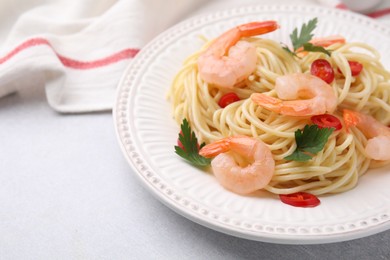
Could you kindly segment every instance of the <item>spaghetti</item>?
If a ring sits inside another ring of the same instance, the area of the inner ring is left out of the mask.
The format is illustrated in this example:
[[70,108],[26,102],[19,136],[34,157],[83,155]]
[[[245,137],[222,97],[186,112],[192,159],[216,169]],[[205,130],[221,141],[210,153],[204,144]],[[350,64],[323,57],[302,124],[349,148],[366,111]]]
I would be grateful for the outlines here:
[[[360,177],[371,167],[384,165],[367,157],[364,150],[368,138],[358,129],[352,127],[349,132],[344,128],[331,134],[323,150],[314,156],[312,160],[305,162],[284,160],[297,148],[294,134],[297,129],[303,129],[305,125],[311,124],[310,117],[298,117],[283,115],[266,109],[254,103],[250,97],[253,93],[263,93],[272,97],[277,97],[274,87],[277,78],[281,76],[296,73],[310,74],[311,63],[319,59],[326,59],[335,69],[335,78],[330,85],[337,97],[338,106],[333,115],[342,119],[342,109],[358,110],[370,115],[387,126],[390,122],[390,74],[380,62],[380,55],[374,48],[362,43],[335,43],[326,48],[331,51],[331,56],[318,52],[308,52],[299,58],[286,51],[280,43],[273,40],[253,37],[241,39],[256,47],[257,61],[255,71],[243,81],[235,85],[233,90],[241,99],[222,108],[218,104],[219,99],[231,90],[207,83],[200,77],[198,67],[198,58],[210,44],[210,41],[203,48],[186,59],[182,68],[174,79],[168,95],[173,107],[173,116],[179,125],[184,118],[188,120],[198,139],[207,144],[228,136],[244,135],[256,138],[264,142],[271,150],[275,163],[275,170],[272,179],[264,189],[274,194],[287,194],[304,191],[317,195],[322,194],[343,192],[355,187]],[[364,68],[358,76],[352,76],[349,61],[352,60],[362,64]]]

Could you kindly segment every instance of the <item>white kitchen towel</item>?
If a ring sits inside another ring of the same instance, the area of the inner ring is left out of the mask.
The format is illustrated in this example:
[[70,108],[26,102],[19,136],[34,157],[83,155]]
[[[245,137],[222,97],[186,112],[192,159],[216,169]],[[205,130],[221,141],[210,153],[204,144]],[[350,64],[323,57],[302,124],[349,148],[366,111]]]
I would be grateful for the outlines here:
[[[113,107],[116,88],[122,73],[131,60],[144,45],[163,30],[183,19],[192,15],[247,4],[319,4],[341,8],[346,7],[336,0],[320,0],[316,1],[302,0],[213,0],[76,0],[69,1],[61,0],[2,0],[0,4],[0,97],[19,90],[38,84],[45,87],[48,103],[57,111],[65,113],[76,113],[109,110]],[[386,12],[375,14],[380,18],[386,17]],[[386,9],[383,3],[379,8]],[[383,1],[389,4],[390,0]]]
[[62,112],[86,112],[112,109],[114,100],[115,88],[124,69],[130,60],[139,50],[143,46],[157,34],[182,18],[189,12],[194,10],[202,1],[194,0],[125,0],[121,1],[109,0],[83,0],[79,1],[51,0],[32,0],[28,1],[2,0],[0,4],[0,97],[34,84],[44,84],[48,102],[56,110]]

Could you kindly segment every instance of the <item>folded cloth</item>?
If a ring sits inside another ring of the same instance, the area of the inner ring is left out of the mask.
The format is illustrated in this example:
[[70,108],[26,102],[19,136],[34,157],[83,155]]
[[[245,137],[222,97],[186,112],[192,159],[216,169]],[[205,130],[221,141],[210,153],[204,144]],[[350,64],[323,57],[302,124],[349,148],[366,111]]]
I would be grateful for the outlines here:
[[200,5],[202,1],[192,0],[128,0],[124,1],[104,0],[84,0],[80,1],[50,0],[19,1],[9,0],[2,0],[0,15],[4,22],[0,22],[0,97],[35,84],[44,84],[48,101],[53,108],[60,112],[83,112],[107,110],[112,108],[114,101],[115,90],[120,77],[129,61],[141,48],[157,34],[179,20],[185,15]]
[[[110,110],[114,104],[116,88],[122,73],[131,60],[144,45],[159,33],[175,23],[191,15],[246,4],[292,4],[287,0],[245,0],[216,0],[212,1],[200,0],[82,0],[76,1],[54,0],[34,0],[26,1],[2,0],[0,12],[0,97],[19,90],[38,84],[45,88],[48,102],[54,110],[65,113],[73,113]],[[316,1],[302,0],[295,0],[294,4],[326,4],[341,8],[340,2],[331,0]]]

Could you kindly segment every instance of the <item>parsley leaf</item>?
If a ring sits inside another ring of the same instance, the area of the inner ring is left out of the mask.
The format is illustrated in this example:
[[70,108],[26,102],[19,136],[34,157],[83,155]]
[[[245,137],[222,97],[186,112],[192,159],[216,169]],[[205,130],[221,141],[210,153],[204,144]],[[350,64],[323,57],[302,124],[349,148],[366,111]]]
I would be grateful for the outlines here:
[[311,159],[313,155],[314,155],[323,149],[329,137],[333,132],[335,128],[320,128],[316,125],[306,125],[303,130],[298,129],[295,133],[295,138],[297,146],[296,150],[290,155],[283,159],[289,160],[302,161],[307,161]]
[[298,57],[296,53],[290,50],[288,46],[283,46],[282,48],[286,51],[292,55],[296,57]]
[[179,146],[175,146],[175,152],[180,156],[194,165],[202,167],[210,165],[211,159],[203,157],[204,156],[199,155],[199,151],[206,143],[202,143],[199,147],[198,145],[198,141],[195,134],[191,129],[187,120],[185,118],[181,125],[181,132],[178,138],[179,142],[182,144],[183,148]]
[[[288,48],[289,47],[284,46],[283,49],[295,56],[297,56],[296,54],[302,51],[315,52],[321,52],[327,54],[329,57],[332,53],[324,48],[325,47],[319,46],[313,45],[313,44],[309,42],[313,37],[313,32],[317,25],[318,20],[319,19],[315,18],[311,20],[306,24],[304,23],[301,28],[300,32],[298,32],[298,28],[295,28],[290,36],[291,41],[293,45],[293,51]],[[303,48],[300,50],[298,49]]]
[[321,52],[328,55],[329,57],[331,54],[332,53],[324,48],[325,47],[313,45],[312,43],[305,43],[303,46],[304,51],[315,52]]
[[318,20],[319,19],[315,18],[311,20],[306,24],[303,24],[300,32],[298,36],[298,30],[296,27],[293,31],[291,35],[290,33],[290,38],[293,44],[294,51],[303,46],[303,45],[311,40],[313,36],[312,31],[316,28]]

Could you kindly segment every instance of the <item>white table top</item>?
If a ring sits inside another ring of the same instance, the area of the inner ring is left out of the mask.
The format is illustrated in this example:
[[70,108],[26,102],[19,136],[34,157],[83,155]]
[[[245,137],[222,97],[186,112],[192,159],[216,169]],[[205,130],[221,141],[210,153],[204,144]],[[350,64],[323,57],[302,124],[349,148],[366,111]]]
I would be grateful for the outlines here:
[[175,213],[157,200],[141,185],[122,154],[116,138],[111,113],[104,113],[73,115],[60,115],[53,111],[47,104],[43,88],[35,87],[0,99],[0,159],[1,170],[0,175],[0,259],[221,259],[313,259],[314,257],[332,259],[390,259],[390,230],[379,234],[357,240],[333,244],[296,246],[270,244],[246,240],[219,233],[194,223]]

